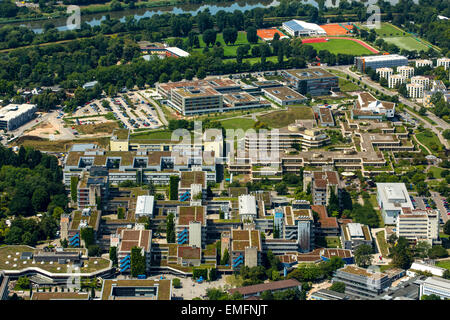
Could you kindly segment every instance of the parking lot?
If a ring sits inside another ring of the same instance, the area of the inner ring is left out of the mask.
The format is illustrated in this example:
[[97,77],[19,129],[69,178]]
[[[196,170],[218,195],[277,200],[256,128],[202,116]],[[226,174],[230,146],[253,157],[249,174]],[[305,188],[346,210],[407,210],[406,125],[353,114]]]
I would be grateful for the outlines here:
[[450,216],[449,217],[450,211],[450,207],[445,198],[444,198],[437,193],[432,191],[432,197],[428,198],[424,197],[415,197],[411,196],[411,200],[416,210],[417,209],[424,210],[428,209],[432,209],[434,207],[439,210],[441,215],[440,222],[442,224],[449,220]]
[[112,112],[116,118],[122,122],[124,128],[135,129],[143,128],[152,129],[156,129],[161,127],[161,123],[159,119],[156,111],[152,105],[141,97],[137,91],[121,94],[114,98],[107,98],[111,106],[105,111]]

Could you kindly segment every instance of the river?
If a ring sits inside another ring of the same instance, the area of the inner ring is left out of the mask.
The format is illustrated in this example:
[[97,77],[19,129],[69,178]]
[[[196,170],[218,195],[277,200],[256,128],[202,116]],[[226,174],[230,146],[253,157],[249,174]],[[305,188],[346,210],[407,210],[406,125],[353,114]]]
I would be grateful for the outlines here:
[[[256,8],[265,8],[279,5],[279,0],[248,0],[242,1],[219,3],[203,4],[190,4],[150,8],[130,9],[100,13],[88,14],[82,14],[81,19],[82,23],[85,22],[91,26],[97,26],[101,24],[101,21],[106,19],[106,15],[109,15],[111,19],[119,19],[124,23],[126,16],[133,16],[137,20],[159,14],[168,13],[180,14],[184,13],[188,13],[194,16],[208,8],[212,16],[222,9],[226,12],[233,12],[236,10],[244,12]],[[43,30],[43,25],[49,21],[53,23],[58,30],[63,31],[68,30],[67,25],[67,18],[54,19],[35,21],[23,23],[11,23],[15,25],[25,26],[32,29],[35,33],[41,33]],[[341,0],[325,0],[324,6],[329,7],[337,7]],[[302,3],[319,7],[318,0],[303,0]],[[376,4],[378,0],[363,0],[362,2],[366,5]],[[390,0],[389,2],[393,5],[397,4],[400,0]],[[418,3],[418,0],[413,1]]]

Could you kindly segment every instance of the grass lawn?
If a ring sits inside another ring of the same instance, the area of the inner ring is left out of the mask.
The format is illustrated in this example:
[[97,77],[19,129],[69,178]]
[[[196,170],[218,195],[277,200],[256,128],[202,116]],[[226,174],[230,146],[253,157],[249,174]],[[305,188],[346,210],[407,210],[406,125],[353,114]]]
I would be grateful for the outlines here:
[[233,119],[232,119],[221,121],[222,126],[226,129],[243,129],[244,131],[248,129],[252,128],[255,123],[255,121],[251,119],[247,118],[235,118]]
[[361,89],[358,85],[351,82],[351,81],[340,78],[339,79],[339,86],[342,92],[348,92],[361,90]]
[[341,248],[341,244],[339,238],[339,237],[330,236],[326,236],[325,239],[327,244],[327,248]]
[[265,123],[269,126],[273,128],[279,128],[284,127],[292,123],[297,119],[313,119],[313,113],[311,108],[306,106],[293,106],[285,110],[271,112],[262,116],[258,117],[259,120]]
[[441,175],[442,171],[444,171],[444,169],[443,168],[431,166],[429,170],[429,172],[432,172],[435,179],[438,179],[442,178]]
[[378,36],[383,37],[405,36],[409,34],[405,31],[402,31],[389,23],[382,23],[381,26],[382,27],[378,29],[374,29]]
[[[240,31],[239,30],[238,35],[236,42],[232,45],[228,45],[224,42],[222,33],[218,33],[216,39],[216,43],[219,41],[224,49],[224,57],[235,57],[236,55],[237,48],[240,46],[248,43],[245,31]],[[193,51],[202,51],[206,46],[202,38],[202,35],[199,35],[200,48],[193,49]],[[262,40],[258,40],[258,44],[264,43],[263,42]],[[257,45],[257,44],[253,44],[255,45],[250,45],[251,47]]]
[[438,261],[436,262],[436,266],[447,269],[448,270],[450,270],[450,260],[446,260],[442,261]]
[[364,55],[369,55],[373,54],[371,51],[356,42],[350,40],[338,39],[330,39],[330,40],[326,42],[314,43],[307,43],[315,48],[318,51],[323,50],[327,50],[333,54],[337,54],[341,53],[341,54]]
[[426,51],[430,48],[429,47],[421,42],[420,42],[413,37],[411,36],[402,36],[398,37],[387,37],[382,39],[388,43],[392,43],[396,45],[401,49],[410,50],[410,51],[415,50],[419,51],[422,50]]
[[161,130],[157,131],[150,131],[135,133],[130,135],[130,140],[137,139],[147,139],[166,140],[170,140],[172,136],[172,131],[168,130]]
[[419,133],[415,133],[415,135],[418,141],[429,148],[434,154],[437,151],[433,150],[432,146],[435,145],[441,150],[443,149],[443,146],[440,141],[436,134],[429,130],[425,130],[425,131]]
[[389,253],[388,246],[388,245],[385,239],[385,231],[381,231],[376,234],[377,240],[379,247],[379,249],[383,257],[387,257]]

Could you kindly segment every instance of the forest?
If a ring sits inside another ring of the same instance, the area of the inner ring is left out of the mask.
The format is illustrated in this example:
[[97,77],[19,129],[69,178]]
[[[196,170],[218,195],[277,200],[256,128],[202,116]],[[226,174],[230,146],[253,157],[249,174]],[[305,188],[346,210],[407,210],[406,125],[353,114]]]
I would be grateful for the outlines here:
[[[23,244],[34,245],[40,240],[44,240],[54,237],[59,225],[59,217],[67,208],[68,200],[62,180],[62,170],[56,157],[46,154],[34,149],[21,147],[17,154],[10,149],[0,146],[0,244]],[[9,228],[6,223],[7,218],[12,222]],[[36,213],[41,213],[42,217],[36,218]]]

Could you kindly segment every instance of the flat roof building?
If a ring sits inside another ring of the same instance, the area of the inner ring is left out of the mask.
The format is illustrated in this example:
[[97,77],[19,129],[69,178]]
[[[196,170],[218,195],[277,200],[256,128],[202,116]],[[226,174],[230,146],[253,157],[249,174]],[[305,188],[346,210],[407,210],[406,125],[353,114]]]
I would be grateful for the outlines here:
[[256,296],[260,296],[264,291],[277,292],[284,291],[290,289],[297,289],[301,292],[301,283],[294,279],[289,279],[285,280],[273,281],[272,282],[261,284],[246,286],[227,290],[231,294],[238,293],[242,294],[243,298],[246,299],[250,297]]
[[280,86],[278,87],[263,88],[262,91],[266,97],[273,100],[278,104],[282,106],[300,104],[306,101],[308,99],[299,93],[287,87]]
[[450,280],[436,277],[430,277],[423,281],[420,287],[420,298],[424,295],[429,295],[433,294],[438,296],[442,299],[450,299]]
[[405,185],[404,183],[376,183],[377,189],[377,201],[382,213],[382,216],[385,224],[396,224],[398,215],[402,213],[402,208],[408,208],[412,211],[414,208]]
[[136,218],[143,217],[141,216],[153,217],[154,205],[154,196],[144,195],[142,196],[138,196],[137,198],[135,214]]
[[323,69],[319,68],[311,68],[307,69],[299,69],[281,70],[280,74],[286,79],[291,87],[298,92],[303,95],[308,94],[308,93],[314,96],[324,95],[328,95],[332,91],[339,91],[339,84],[337,76],[328,72]]
[[309,23],[304,21],[293,19],[282,24],[283,29],[290,35],[294,37],[303,36],[317,36],[321,35],[326,36],[327,34],[325,30],[318,25],[313,23]]
[[362,57],[355,57],[354,61],[355,65],[360,72],[363,72],[369,67],[375,70],[379,68],[404,66],[408,65],[408,59],[404,56],[396,54],[391,54],[387,55],[368,56]]
[[397,237],[403,237],[411,241],[426,241],[431,245],[440,243],[439,234],[439,222],[440,214],[438,210],[416,210],[406,207],[401,209],[401,213],[397,216],[396,231]]
[[164,280],[104,280],[101,295],[101,300],[171,300],[172,294],[172,280]]
[[257,209],[256,200],[255,196],[251,195],[242,195],[238,197],[239,205],[239,215],[242,221],[243,220],[252,220],[257,218]]
[[6,130],[8,131],[13,130],[28,122],[32,119],[34,115],[37,110],[36,105],[32,104],[10,104],[0,109],[0,130]]
[[361,245],[369,245],[371,248],[373,240],[370,232],[370,228],[368,226],[357,223],[349,223],[341,225],[341,239],[343,248],[351,250],[353,252]]

